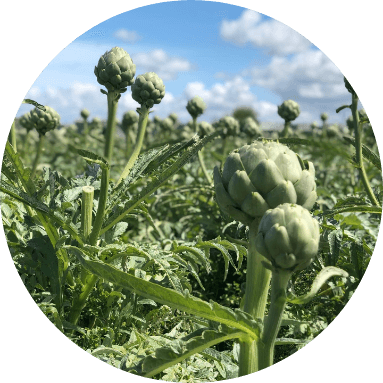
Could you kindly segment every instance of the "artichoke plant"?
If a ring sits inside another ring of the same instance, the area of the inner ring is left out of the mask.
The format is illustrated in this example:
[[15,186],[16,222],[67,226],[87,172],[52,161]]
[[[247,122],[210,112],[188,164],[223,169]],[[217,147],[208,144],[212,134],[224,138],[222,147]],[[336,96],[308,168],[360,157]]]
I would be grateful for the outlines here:
[[39,108],[35,108],[30,111],[30,121],[31,125],[35,128],[40,135],[45,135],[47,132],[56,128],[60,125],[60,117],[58,113],[52,108],[48,106],[45,106],[45,111]]
[[288,203],[284,203],[273,209],[268,210],[264,215],[260,223],[255,243],[257,251],[270,261],[274,268],[286,269],[292,271],[301,270],[305,268],[312,262],[318,251],[320,233],[318,221],[313,218],[307,209],[299,205]]
[[192,118],[196,118],[203,114],[204,110],[206,109],[206,105],[202,98],[198,96],[195,96],[194,98],[188,101],[186,108]]
[[154,104],[159,104],[165,95],[165,87],[162,80],[155,72],[149,72],[142,75],[138,75],[134,83],[131,87],[132,91],[132,98],[136,101],[142,106],[144,105],[148,108],[152,108]]
[[100,57],[97,65],[94,70],[98,83],[106,87],[107,91],[117,91],[120,93],[126,92],[128,86],[133,84],[136,68],[129,54],[123,49],[119,47],[115,47]]
[[333,138],[340,137],[341,133],[339,129],[339,126],[335,124],[336,125],[332,125],[326,129],[326,134],[328,138]]
[[175,113],[171,113],[169,116],[169,118],[171,118],[174,124],[177,122],[178,118],[177,114]]
[[171,131],[174,126],[174,122],[173,121],[169,116],[161,121],[161,127],[164,131],[169,132]]
[[283,203],[292,203],[301,205],[307,209],[311,209],[317,199],[314,167],[312,163],[299,161],[298,156],[286,146],[276,142],[254,142],[230,153],[223,167],[222,176],[217,166],[214,170],[214,182],[217,202],[223,212],[248,226],[256,218],[261,218],[268,209],[274,208]]

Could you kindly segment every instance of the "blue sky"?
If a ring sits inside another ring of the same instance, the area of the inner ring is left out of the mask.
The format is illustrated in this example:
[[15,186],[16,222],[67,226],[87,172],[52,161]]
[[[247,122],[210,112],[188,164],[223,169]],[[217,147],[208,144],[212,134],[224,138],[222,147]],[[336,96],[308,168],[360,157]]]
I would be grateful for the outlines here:
[[[163,118],[172,112],[176,112],[183,123],[190,119],[185,108],[187,100],[199,94],[208,105],[203,119],[211,122],[232,112],[238,106],[249,106],[257,111],[262,122],[278,123],[283,122],[277,114],[277,106],[287,99],[293,99],[301,105],[301,114],[295,122],[302,123],[318,120],[321,113],[326,111],[333,122],[344,122],[348,111],[336,115],[335,108],[349,101],[349,96],[343,85],[343,76],[334,64],[319,50],[301,35],[285,25],[256,12],[228,4],[189,0],[149,5],[118,15],[92,28],[63,49],[42,72],[26,96],[58,110],[63,123],[70,123],[79,118],[80,109],[87,108],[91,113],[91,117],[107,118],[106,97],[99,92],[100,87],[92,71],[100,56],[114,46],[120,46],[130,54],[137,67],[136,75],[154,70],[163,80],[166,87],[166,95],[163,101],[153,108],[154,113]],[[118,117],[128,110],[139,106],[131,97],[129,88],[119,102]],[[26,112],[31,106],[23,105],[18,112],[18,116]]]

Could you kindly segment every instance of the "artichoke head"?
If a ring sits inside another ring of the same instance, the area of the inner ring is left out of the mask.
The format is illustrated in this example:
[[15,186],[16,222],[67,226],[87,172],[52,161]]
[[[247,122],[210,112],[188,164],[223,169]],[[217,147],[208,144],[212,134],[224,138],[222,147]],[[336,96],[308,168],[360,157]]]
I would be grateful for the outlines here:
[[240,129],[238,120],[231,116],[225,116],[219,120],[217,125],[222,131],[221,136],[224,138],[230,136],[234,137],[238,135],[239,135]]
[[115,47],[100,57],[97,65],[94,70],[98,83],[106,87],[108,91],[118,91],[122,93],[126,91],[128,86],[132,85],[136,70],[136,67],[128,53],[123,49],[119,47]]
[[169,116],[161,121],[161,126],[164,131],[171,131],[174,125],[173,121]]
[[21,126],[27,130],[27,132],[28,132],[33,129],[34,126],[33,125],[31,122],[30,117],[30,112],[28,112],[26,113],[20,117],[19,122]]
[[203,121],[198,124],[198,128],[199,132],[202,137],[212,134],[214,132],[214,128],[213,127],[210,123]]
[[289,122],[294,120],[298,117],[300,113],[300,109],[299,104],[292,100],[286,100],[279,106],[278,107],[278,115],[286,121]]
[[251,117],[247,117],[242,122],[240,127],[242,132],[248,136],[248,137],[253,138],[258,137],[262,135],[260,128],[256,121],[252,118]]
[[80,113],[82,118],[85,119],[87,119],[89,117],[90,113],[87,109],[82,109]]
[[60,125],[60,117],[58,113],[52,108],[48,106],[45,106],[45,111],[40,109],[36,108],[30,111],[30,120],[31,124],[37,131],[40,135],[44,135],[48,132],[56,128]]
[[255,240],[255,245],[258,252],[271,262],[275,269],[281,269],[293,271],[305,269],[312,261],[318,252],[320,234],[318,221],[313,218],[307,209],[295,204],[285,203],[273,209],[268,210],[263,217],[260,223],[257,236]]
[[136,111],[132,110],[127,112],[123,115],[121,127],[124,132],[125,132],[132,126],[136,123],[137,123],[139,118]]
[[195,96],[194,98],[188,101],[186,108],[192,118],[196,118],[201,115],[202,115],[205,109],[206,109],[206,105],[202,98],[198,96]]
[[165,87],[162,80],[155,72],[149,72],[142,75],[138,75],[134,83],[131,87],[132,93],[132,98],[140,104],[140,105],[145,106],[150,109],[155,104],[159,104],[165,95]]
[[320,117],[322,118],[320,119],[324,122],[327,121],[329,117],[327,113],[322,113]]
[[178,115],[175,113],[171,113],[169,116],[169,118],[171,118],[174,124],[175,123],[176,123],[178,119]]
[[307,209],[311,209],[317,199],[314,166],[309,161],[303,170],[296,154],[286,146],[276,142],[269,142],[265,143],[256,141],[250,145],[246,145],[230,153],[224,164],[222,175],[216,166],[214,170],[214,182],[216,194],[216,200],[222,211],[236,220],[248,225],[256,218],[261,218],[269,208],[274,208],[283,203],[292,203],[301,205]]

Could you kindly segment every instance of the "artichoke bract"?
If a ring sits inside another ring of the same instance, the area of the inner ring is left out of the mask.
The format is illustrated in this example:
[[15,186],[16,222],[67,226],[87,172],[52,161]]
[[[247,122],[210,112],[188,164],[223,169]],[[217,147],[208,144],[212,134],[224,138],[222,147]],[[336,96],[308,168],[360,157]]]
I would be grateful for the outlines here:
[[108,91],[118,91],[122,93],[126,91],[128,86],[133,84],[136,68],[129,54],[123,49],[119,47],[115,47],[100,57],[97,65],[94,70],[98,83],[106,87]]
[[60,117],[58,113],[52,108],[48,106],[45,106],[45,111],[38,108],[34,108],[34,109],[30,111],[30,120],[31,124],[37,131],[41,135],[45,135],[47,132],[56,128],[60,125]]
[[254,137],[258,137],[262,135],[261,131],[259,126],[253,118],[249,117],[247,117],[242,122],[240,127],[241,131],[249,137],[253,138]]
[[131,87],[132,93],[132,98],[136,101],[141,105],[144,105],[148,108],[152,108],[154,104],[159,104],[165,95],[165,87],[162,80],[155,72],[149,72],[142,75],[137,76],[135,81]]
[[312,261],[318,252],[320,234],[318,221],[313,218],[307,209],[295,204],[286,203],[280,205],[276,208],[268,210],[263,217],[260,223],[257,236],[255,241],[255,245],[258,252],[271,262],[274,268],[293,271],[305,269]]
[[303,170],[296,154],[286,146],[276,142],[255,142],[250,145],[246,145],[230,153],[223,167],[222,176],[217,166],[214,170],[214,183],[216,194],[216,200],[222,211],[236,220],[248,225],[256,218],[261,218],[268,209],[274,208],[283,203],[292,203],[301,205],[307,209],[312,208],[317,198],[314,167],[311,162],[307,162]]

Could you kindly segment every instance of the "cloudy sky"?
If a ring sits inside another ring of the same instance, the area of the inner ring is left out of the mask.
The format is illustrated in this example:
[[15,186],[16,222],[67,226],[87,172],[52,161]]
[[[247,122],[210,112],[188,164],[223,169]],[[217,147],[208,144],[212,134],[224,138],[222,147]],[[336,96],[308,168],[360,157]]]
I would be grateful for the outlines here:
[[[70,123],[79,118],[80,109],[87,108],[91,113],[91,118],[97,116],[105,119],[107,114],[106,97],[101,94],[93,70],[101,55],[115,46],[123,47],[131,56],[137,68],[136,75],[154,70],[163,80],[166,87],[166,95],[162,102],[153,108],[154,113],[163,118],[175,111],[183,123],[190,119],[185,108],[187,101],[196,95],[201,96],[208,106],[203,118],[210,122],[232,112],[238,106],[249,106],[256,110],[262,122],[283,122],[277,114],[277,106],[287,99],[293,99],[301,105],[301,114],[295,122],[302,123],[318,120],[321,112],[328,112],[331,121],[343,122],[348,115],[346,110],[337,116],[334,109],[350,100],[343,84],[343,76],[336,66],[323,53],[304,37],[286,25],[256,12],[228,4],[196,1],[182,1],[150,5],[126,12],[97,25],[68,45],[43,71],[29,90],[27,97],[54,108],[60,113],[63,123]],[[125,112],[140,106],[131,98],[129,88],[119,102],[118,119]],[[18,117],[32,107],[24,104],[18,112]]]

